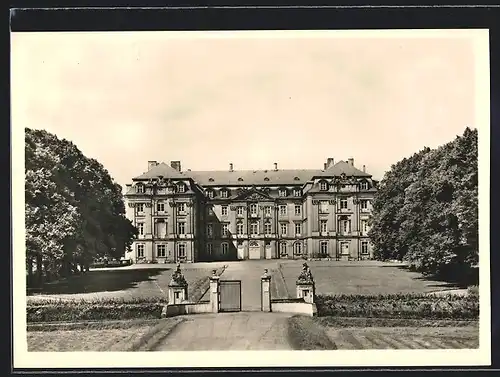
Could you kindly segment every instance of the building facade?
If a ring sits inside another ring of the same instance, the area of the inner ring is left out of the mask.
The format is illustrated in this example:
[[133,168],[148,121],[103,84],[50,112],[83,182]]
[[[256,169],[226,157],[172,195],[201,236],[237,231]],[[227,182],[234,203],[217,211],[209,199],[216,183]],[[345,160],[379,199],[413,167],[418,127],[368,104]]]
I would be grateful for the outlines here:
[[378,183],[362,167],[362,171],[356,168],[353,160],[334,162],[333,158],[328,158],[322,170],[280,170],[275,163],[273,169],[256,171],[234,170],[231,163],[227,171],[182,171],[180,161],[172,161],[170,165],[149,160],[147,172],[132,179],[132,183],[127,185],[125,196],[127,216],[138,229],[139,233],[126,257],[136,263],[147,262],[192,262],[251,259],[272,259],[327,258],[349,260],[373,259],[373,251],[368,236],[373,197]]

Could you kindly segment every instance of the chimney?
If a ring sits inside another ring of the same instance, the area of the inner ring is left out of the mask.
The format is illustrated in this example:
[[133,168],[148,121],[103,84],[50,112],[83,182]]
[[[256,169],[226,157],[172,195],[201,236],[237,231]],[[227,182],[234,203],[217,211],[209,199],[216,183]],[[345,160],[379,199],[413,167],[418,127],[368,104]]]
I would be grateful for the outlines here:
[[350,158],[348,159],[349,165],[354,166],[354,159],[352,158]]
[[326,170],[328,165],[326,164],[328,163],[324,163],[324,167],[323,170]]
[[277,171],[278,169],[278,164],[276,163],[274,163],[274,170]]
[[157,161],[148,161],[148,171],[152,169],[154,167],[158,165]]
[[325,170],[333,166],[334,164],[334,158],[328,157],[330,158],[327,158],[326,168]]
[[230,163],[229,166],[229,171],[232,172],[233,170],[233,163]]
[[366,172],[366,165],[363,165],[362,169],[365,174]]
[[181,162],[179,161],[171,161],[171,167],[179,172],[181,172]]

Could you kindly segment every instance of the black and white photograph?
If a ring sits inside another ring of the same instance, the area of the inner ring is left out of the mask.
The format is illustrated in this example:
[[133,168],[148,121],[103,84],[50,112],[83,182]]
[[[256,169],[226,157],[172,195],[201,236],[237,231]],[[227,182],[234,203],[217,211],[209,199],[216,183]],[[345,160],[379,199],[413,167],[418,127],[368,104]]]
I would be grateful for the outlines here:
[[24,367],[161,366],[166,367],[446,365],[485,365],[490,363],[489,208],[489,99],[488,30],[460,30],[43,32],[11,32],[11,70],[14,220],[14,360]]

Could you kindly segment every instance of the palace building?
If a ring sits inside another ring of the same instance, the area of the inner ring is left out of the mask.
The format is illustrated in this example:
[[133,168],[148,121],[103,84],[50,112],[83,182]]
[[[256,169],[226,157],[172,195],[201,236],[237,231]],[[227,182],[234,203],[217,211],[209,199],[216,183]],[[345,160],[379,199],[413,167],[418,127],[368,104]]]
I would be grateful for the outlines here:
[[251,259],[271,259],[326,258],[352,260],[371,259],[374,254],[368,236],[373,196],[376,191],[377,183],[363,166],[361,170],[357,169],[352,158],[334,163],[334,158],[328,158],[322,169],[280,170],[276,162],[271,170],[235,170],[232,163],[225,171],[181,171],[181,161],[173,161],[169,164],[148,161],[148,171],[132,179],[132,183],[127,185],[125,196],[127,216],[137,228],[139,235],[125,257],[137,263],[192,262]]

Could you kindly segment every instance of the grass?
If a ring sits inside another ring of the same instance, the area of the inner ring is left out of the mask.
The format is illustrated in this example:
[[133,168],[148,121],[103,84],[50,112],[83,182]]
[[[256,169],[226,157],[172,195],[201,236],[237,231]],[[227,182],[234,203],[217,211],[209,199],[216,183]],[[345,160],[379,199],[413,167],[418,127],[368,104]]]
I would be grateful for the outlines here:
[[365,328],[370,327],[452,327],[456,328],[469,327],[478,327],[479,325],[478,321],[445,320],[431,320],[411,319],[389,318],[371,318],[349,317],[326,316],[314,318],[316,319],[314,320],[323,326],[328,327],[344,328],[349,327],[361,327]]
[[288,318],[287,325],[287,334],[288,340],[293,349],[298,350],[333,350],[338,349],[336,345],[328,336],[325,331],[324,327],[315,322],[313,318],[299,315],[298,315]]
[[117,352],[130,351],[145,351],[153,348],[167,336],[182,320],[178,317],[158,320],[147,320],[88,322],[52,325],[44,324],[28,326],[27,339],[29,352],[50,352],[79,351],[113,351]]

